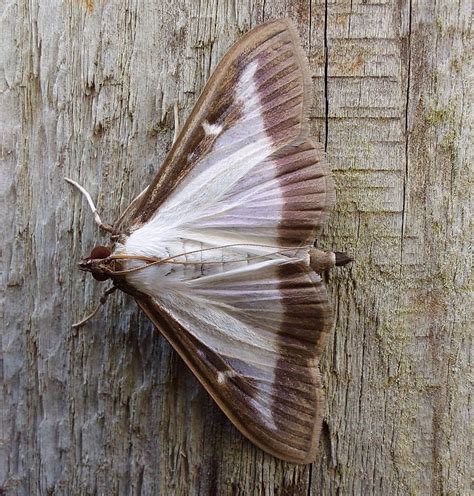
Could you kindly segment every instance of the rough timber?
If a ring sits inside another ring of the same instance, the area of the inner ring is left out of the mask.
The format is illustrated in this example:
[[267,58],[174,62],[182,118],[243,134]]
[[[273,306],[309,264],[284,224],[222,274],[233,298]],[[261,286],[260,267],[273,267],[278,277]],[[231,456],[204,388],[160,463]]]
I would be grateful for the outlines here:
[[[468,373],[471,344],[468,329],[469,148],[470,116],[468,45],[470,2],[446,0],[229,1],[129,2],[92,0],[64,2],[15,0],[4,3],[2,15],[1,144],[2,292],[2,370],[0,486],[6,494],[195,494],[378,494],[468,494],[470,481],[469,383]],[[322,366],[328,404],[320,458],[312,467],[288,465],[262,453],[235,431],[130,299],[115,297],[92,325],[71,333],[70,325],[95,304],[103,287],[76,271],[76,263],[100,238],[87,207],[62,179],[66,175],[80,180],[98,200],[105,221],[111,222],[152,176],[172,140],[172,102],[178,97],[183,118],[190,110],[213,67],[240,34],[261,21],[284,15],[294,18],[302,35],[313,72],[314,107],[311,112],[313,132],[325,143],[337,183],[338,203],[321,245],[347,251],[358,261],[350,269],[331,275],[330,286],[338,320]]]

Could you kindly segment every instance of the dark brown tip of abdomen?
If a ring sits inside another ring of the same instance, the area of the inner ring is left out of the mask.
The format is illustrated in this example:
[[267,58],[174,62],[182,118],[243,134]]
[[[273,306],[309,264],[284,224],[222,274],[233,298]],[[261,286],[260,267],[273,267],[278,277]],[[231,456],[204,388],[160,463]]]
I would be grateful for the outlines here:
[[346,254],[342,252],[334,252],[336,260],[335,265],[338,266],[343,266],[353,261],[353,258],[350,257]]

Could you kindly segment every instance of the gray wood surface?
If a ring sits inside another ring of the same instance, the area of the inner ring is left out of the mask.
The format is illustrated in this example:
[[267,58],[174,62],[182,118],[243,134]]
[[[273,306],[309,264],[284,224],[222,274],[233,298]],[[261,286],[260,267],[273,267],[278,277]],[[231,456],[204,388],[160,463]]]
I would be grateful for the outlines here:
[[[11,495],[336,495],[465,495],[469,494],[472,431],[470,424],[471,307],[469,273],[472,94],[469,56],[470,4],[468,0],[326,0],[299,1],[231,0],[120,1],[116,0],[5,0],[1,2],[0,153],[2,291],[0,493]],[[82,182],[97,201],[105,221],[112,221],[153,176],[169,148],[173,133],[172,103],[178,98],[182,119],[187,115],[216,63],[239,36],[257,23],[285,15],[297,22],[312,67],[314,100],[310,118],[315,135],[325,143],[337,184],[338,202],[319,246],[347,251],[357,259],[351,267],[337,270],[327,278],[336,312],[336,327],[321,364],[328,402],[319,458],[312,466],[297,466],[275,460],[249,444],[221,414],[185,366],[126,296],[116,295],[89,325],[75,332],[69,327],[95,305],[104,287],[75,266],[102,238],[82,198],[62,180],[65,175]]]

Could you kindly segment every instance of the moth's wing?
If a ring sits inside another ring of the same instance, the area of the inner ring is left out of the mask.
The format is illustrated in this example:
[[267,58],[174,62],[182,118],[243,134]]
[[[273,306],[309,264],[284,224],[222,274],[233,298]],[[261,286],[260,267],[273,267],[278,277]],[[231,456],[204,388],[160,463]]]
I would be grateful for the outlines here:
[[262,240],[287,243],[289,238],[298,244],[314,238],[325,212],[334,199],[334,190],[321,147],[308,138],[307,114],[311,99],[310,73],[306,58],[291,20],[283,19],[261,25],[249,32],[235,44],[221,61],[206,85],[163,165],[138,206],[122,224],[131,231],[151,222],[162,232],[167,231],[170,238],[177,235],[205,242],[217,232],[221,236],[235,220],[234,238],[255,237],[255,227],[259,228]]
[[273,260],[249,265],[229,271],[188,281],[178,289],[167,288],[165,292],[157,285],[148,296],[137,297],[139,305],[185,361],[209,393],[238,429],[260,448],[279,458],[299,463],[308,463],[314,460],[321,426],[323,400],[318,364],[318,359],[325,337],[332,327],[331,309],[320,277],[298,261]]

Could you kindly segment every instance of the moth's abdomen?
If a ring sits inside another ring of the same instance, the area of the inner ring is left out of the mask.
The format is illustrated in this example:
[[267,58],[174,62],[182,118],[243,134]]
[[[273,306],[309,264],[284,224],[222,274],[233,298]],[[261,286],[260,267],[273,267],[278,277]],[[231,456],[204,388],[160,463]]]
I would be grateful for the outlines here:
[[236,241],[221,245],[214,243],[210,237],[208,243],[188,239],[166,240],[153,232],[153,222],[135,231],[123,244],[118,246],[117,253],[133,257],[146,257],[158,261],[147,268],[147,263],[142,260],[124,260],[125,269],[134,269],[141,268],[130,273],[126,276],[127,282],[140,291],[150,294],[154,294],[158,291],[168,291],[174,288],[178,289],[188,282],[204,277],[217,275],[254,264],[277,259],[286,260],[292,258],[297,258],[309,266],[309,257],[306,249],[281,250],[277,247],[266,246]]

